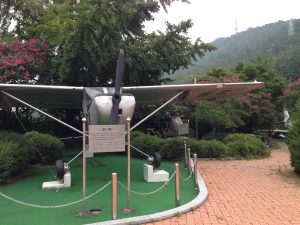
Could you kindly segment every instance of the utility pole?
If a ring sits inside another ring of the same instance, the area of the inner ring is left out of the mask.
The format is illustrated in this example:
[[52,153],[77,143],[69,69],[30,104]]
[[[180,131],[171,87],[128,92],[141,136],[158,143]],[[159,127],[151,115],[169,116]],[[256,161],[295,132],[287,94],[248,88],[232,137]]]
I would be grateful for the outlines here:
[[235,18],[235,24],[234,31],[236,35],[238,32],[237,18]]
[[294,28],[293,20],[292,17],[289,21],[289,22],[288,36],[294,36],[295,33]]

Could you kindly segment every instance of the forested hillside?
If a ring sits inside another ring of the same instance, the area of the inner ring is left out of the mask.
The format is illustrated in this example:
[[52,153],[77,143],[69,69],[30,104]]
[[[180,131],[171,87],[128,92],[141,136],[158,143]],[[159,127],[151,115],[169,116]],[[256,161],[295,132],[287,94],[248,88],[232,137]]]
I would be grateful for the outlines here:
[[288,80],[292,81],[300,76],[300,19],[298,19],[293,21],[295,34],[292,36],[288,36],[289,21],[281,21],[255,28],[251,28],[246,31],[238,33],[227,38],[220,38],[211,43],[218,48],[216,50],[207,54],[201,59],[199,59],[186,69],[177,70],[171,77],[178,83],[184,82],[194,75],[204,73],[213,67],[221,68],[229,70],[239,61],[244,60],[255,60],[258,58],[268,59],[272,64],[274,69]]

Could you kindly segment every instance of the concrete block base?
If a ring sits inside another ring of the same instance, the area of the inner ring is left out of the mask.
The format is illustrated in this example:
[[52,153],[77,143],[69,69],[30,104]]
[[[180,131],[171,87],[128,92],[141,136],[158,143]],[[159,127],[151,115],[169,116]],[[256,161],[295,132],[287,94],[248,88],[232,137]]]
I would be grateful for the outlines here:
[[161,170],[154,170],[152,165],[144,164],[144,180],[148,182],[167,182],[169,179],[169,173],[167,171]]
[[61,181],[57,181],[43,182],[42,189],[43,190],[45,190],[58,189],[71,187],[71,176],[70,172],[67,172],[64,176],[63,180]]

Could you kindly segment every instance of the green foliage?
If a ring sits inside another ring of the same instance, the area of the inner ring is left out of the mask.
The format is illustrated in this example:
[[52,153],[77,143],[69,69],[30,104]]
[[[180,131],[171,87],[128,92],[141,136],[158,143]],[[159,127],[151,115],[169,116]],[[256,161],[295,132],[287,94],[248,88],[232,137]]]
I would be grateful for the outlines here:
[[161,150],[160,152],[163,159],[168,160],[177,159],[183,156],[184,156],[184,150],[183,139],[181,138],[168,138],[170,139],[165,139],[164,145],[162,147],[161,145]]
[[281,21],[274,23],[265,25],[261,27],[251,28],[246,31],[238,33],[227,38],[219,38],[211,43],[216,46],[217,50],[207,54],[201,60],[200,58],[186,69],[178,70],[173,76],[178,83],[182,83],[184,80],[188,80],[189,77],[194,74],[204,73],[214,67],[230,70],[235,66],[236,62],[243,60],[244,61],[252,61],[258,58],[266,59],[271,63],[271,67],[275,69],[275,72],[281,75],[289,81],[293,81],[300,75],[300,71],[299,63],[300,53],[299,49],[300,45],[300,19],[294,19],[295,36],[289,38],[287,35],[289,21]]
[[267,60],[263,60],[259,58],[255,61],[242,62],[238,62],[238,63],[235,69],[235,72],[243,74],[246,76],[246,80],[251,81],[255,80],[259,81],[264,82],[265,86],[265,88],[260,90],[268,93],[272,93],[272,95],[274,99],[279,96],[282,95],[282,90],[286,85],[286,80],[281,76],[275,72],[271,65]]
[[247,131],[253,132],[254,130],[261,129],[273,129],[274,124],[276,119],[276,114],[275,105],[271,102],[272,98],[270,94],[266,93],[261,93],[255,94],[249,93],[240,98],[243,103],[245,108],[245,109],[249,114],[249,115],[245,121],[245,126]]
[[257,138],[253,135],[241,134],[230,134],[223,140],[227,147],[227,150],[225,154],[227,156],[238,158],[260,158],[265,157],[270,155],[270,153],[266,148],[264,144],[261,140]]
[[187,139],[187,144],[190,148],[192,152],[197,154],[197,157],[204,158],[218,158],[223,157],[226,151],[226,146],[221,141],[215,140],[201,140],[191,139]]
[[247,112],[243,109],[243,105],[238,99],[234,98],[228,99],[220,99],[213,101],[201,101],[198,105],[196,109],[196,115],[198,122],[208,126],[213,130],[213,137],[217,131],[218,132],[228,130],[232,130],[240,126],[244,125],[242,118],[247,116]]
[[[150,154],[154,152],[159,152],[161,155],[163,159],[168,160],[175,159],[180,157],[183,156],[184,151],[183,146],[183,141],[181,138],[177,138],[163,139],[157,136],[148,135],[138,131],[137,132],[133,132],[131,138],[131,144],[140,150],[147,154]],[[137,157],[142,157],[141,153],[140,153],[133,149],[132,154]]]
[[283,99],[284,105],[291,114],[293,119],[295,113],[297,113],[297,108],[295,107],[300,98],[300,83],[298,82],[294,82],[296,83],[291,83],[287,88],[283,90],[284,95]]
[[293,125],[289,132],[287,136],[287,142],[289,149],[291,157],[291,164],[294,169],[296,173],[300,174],[300,101],[298,101],[295,107],[295,112],[294,116]]
[[[162,147],[165,143],[165,139],[160,138],[157,136],[155,136],[147,135],[142,132],[136,131],[137,132],[132,132],[131,139],[131,144],[140,150],[146,153],[146,154],[150,154],[152,152],[156,152],[154,151],[160,152]],[[140,152],[139,154],[136,150],[133,150],[132,153],[135,156],[142,156]]]
[[40,163],[44,164],[44,160],[46,160],[47,164],[53,163],[56,159],[61,158],[62,154],[63,146],[62,142],[58,139],[52,136],[47,134],[43,134],[36,132],[30,132],[23,135],[13,132],[4,131],[0,131],[0,183],[4,183],[8,182],[13,177],[23,172],[31,164],[36,163]]
[[53,136],[48,134],[44,134],[35,131],[31,132],[28,132],[23,135],[26,139],[28,144],[32,145],[31,154],[31,158],[30,162],[33,163],[44,163],[44,160],[49,164],[53,163],[58,159],[62,157],[64,144],[63,146],[63,144],[59,139]]
[[18,174],[28,167],[28,163],[30,159],[31,155],[30,156],[31,149],[30,145],[27,144],[26,139],[22,135],[12,132],[0,131],[0,144],[1,142],[0,149],[0,183],[4,183],[8,181],[10,177]]
[[18,144],[14,143],[10,141],[5,141],[1,143],[0,148],[0,183],[4,183],[8,182],[13,173],[15,173],[15,166],[18,166],[15,161],[14,158],[14,153],[18,148]]
[[[160,31],[156,33],[146,34],[144,30],[144,22],[154,19],[153,14],[158,12],[160,8],[169,6],[176,0],[132,1],[115,1],[107,0],[97,1],[83,0],[79,1],[67,0],[52,1],[40,0],[35,3],[31,0],[23,0],[19,2],[28,4],[28,8],[15,2],[6,1],[0,5],[0,13],[10,18],[14,16],[13,12],[18,14],[17,28],[14,32],[23,38],[40,38],[49,42],[55,54],[52,58],[53,69],[49,72],[55,78],[54,82],[61,82],[65,84],[90,86],[97,85],[106,85],[112,79],[115,69],[119,48],[123,48],[126,54],[125,79],[124,83],[133,85],[144,84],[142,85],[159,84],[165,80],[160,77],[165,73],[173,72],[181,67],[187,67],[196,56],[202,57],[206,51],[210,51],[214,49],[211,45],[203,43],[199,38],[194,44],[187,36],[188,31],[193,25],[190,20],[183,21],[177,25],[167,23],[167,28],[165,32]],[[37,7],[35,18],[25,15],[27,11],[31,15]],[[3,23],[2,29],[6,32],[6,27]],[[189,2],[184,0],[181,2]]]
[[[229,157],[240,158],[260,158],[268,156],[270,153],[265,146],[261,140],[252,135],[238,134],[229,135],[229,136],[225,138],[223,142],[215,139],[211,140],[198,140],[191,138],[187,138],[179,137],[167,139],[162,139],[156,136],[147,135],[140,132],[133,132],[132,139],[132,145],[136,147],[147,154],[149,154],[152,152],[159,152],[164,160],[171,160],[179,158],[184,156],[184,141],[191,150],[191,154],[197,154],[197,157],[204,158],[225,158]],[[141,157],[142,155],[133,149],[132,155]]]

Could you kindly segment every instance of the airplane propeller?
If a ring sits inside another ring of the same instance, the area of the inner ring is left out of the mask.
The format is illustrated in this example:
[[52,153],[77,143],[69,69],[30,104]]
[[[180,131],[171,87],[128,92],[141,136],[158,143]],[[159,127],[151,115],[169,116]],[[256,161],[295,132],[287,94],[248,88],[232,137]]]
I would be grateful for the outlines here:
[[121,100],[121,86],[123,81],[124,65],[124,50],[122,49],[120,49],[119,56],[117,64],[116,72],[115,87],[115,91],[112,97],[112,103],[113,103],[110,120],[110,124],[117,124],[118,122],[119,108],[119,104]]

